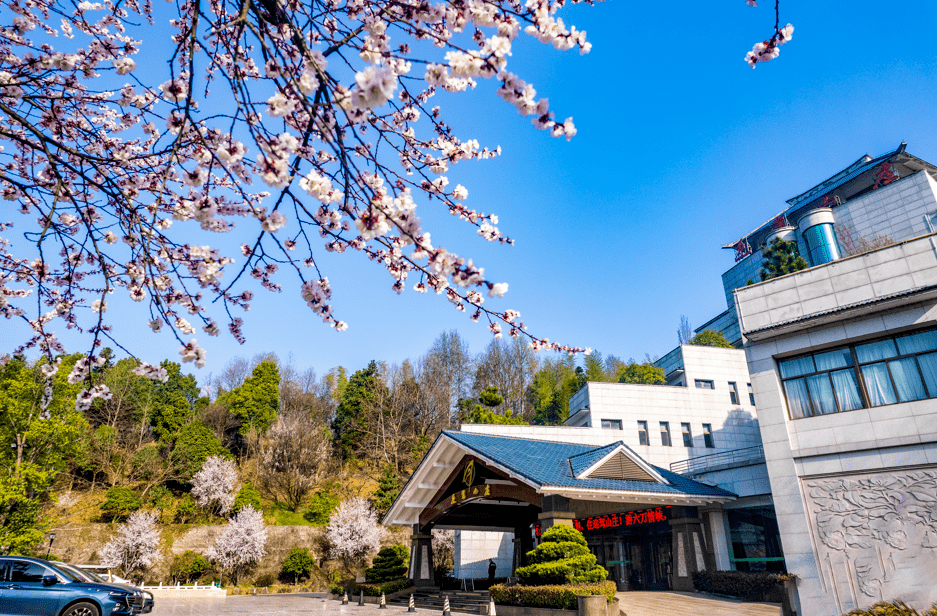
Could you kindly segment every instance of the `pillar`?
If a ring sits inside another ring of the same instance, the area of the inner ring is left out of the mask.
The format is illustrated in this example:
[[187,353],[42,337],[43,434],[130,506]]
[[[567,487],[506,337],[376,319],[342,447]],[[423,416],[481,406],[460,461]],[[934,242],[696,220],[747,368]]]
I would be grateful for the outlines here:
[[699,571],[713,570],[714,566],[713,559],[707,548],[707,539],[703,524],[695,508],[687,507],[673,507],[673,517],[669,522],[672,529],[672,540],[673,568],[671,580],[672,589],[678,591],[694,591],[693,574]]
[[731,560],[731,536],[729,531],[728,518],[727,513],[721,509],[717,509],[708,511],[708,525],[710,529],[711,540],[714,557],[714,565],[716,570],[723,571],[735,570]]
[[421,530],[419,524],[414,524],[411,539],[411,546],[409,578],[415,587],[435,587],[433,562],[431,526]]
[[543,497],[542,507],[542,511],[538,516],[544,532],[551,527],[558,524],[573,526],[573,521],[575,514],[571,510],[570,499],[557,495],[547,495]]
[[526,553],[534,549],[533,540],[531,536],[531,529],[530,524],[516,527],[514,531],[513,550],[514,548],[511,575],[514,576],[517,569],[527,564],[526,559]]

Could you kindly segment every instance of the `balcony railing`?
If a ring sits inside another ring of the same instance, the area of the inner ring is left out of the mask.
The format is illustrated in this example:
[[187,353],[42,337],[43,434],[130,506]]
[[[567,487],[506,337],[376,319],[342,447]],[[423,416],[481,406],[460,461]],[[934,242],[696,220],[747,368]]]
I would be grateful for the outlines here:
[[684,475],[693,475],[715,470],[747,465],[764,461],[765,457],[763,445],[755,446],[707,455],[671,463],[669,468],[672,472]]

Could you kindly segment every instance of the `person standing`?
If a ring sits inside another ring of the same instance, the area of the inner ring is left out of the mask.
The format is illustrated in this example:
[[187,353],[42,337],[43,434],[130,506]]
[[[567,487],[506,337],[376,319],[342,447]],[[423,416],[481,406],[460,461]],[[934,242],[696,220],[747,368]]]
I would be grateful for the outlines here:
[[488,574],[488,579],[489,587],[494,584],[494,579],[497,566],[493,559],[489,559]]

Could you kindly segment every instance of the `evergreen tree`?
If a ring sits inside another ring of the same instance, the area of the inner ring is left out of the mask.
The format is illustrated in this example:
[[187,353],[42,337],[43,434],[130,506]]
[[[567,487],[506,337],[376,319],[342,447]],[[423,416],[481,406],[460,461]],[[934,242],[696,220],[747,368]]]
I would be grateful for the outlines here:
[[304,519],[314,526],[327,526],[331,515],[340,504],[340,500],[336,494],[330,488],[316,493],[312,497],[309,506],[303,514]]
[[764,248],[763,253],[763,266],[760,273],[762,282],[779,276],[805,269],[808,265],[805,259],[799,255],[799,250],[795,241],[786,241],[776,237],[771,245]]
[[245,379],[243,384],[226,394],[224,400],[230,411],[240,422],[239,435],[244,436],[253,429],[264,434],[276,420],[279,407],[279,383],[280,379],[277,365],[272,361],[262,361],[254,369],[251,376]]
[[179,472],[180,478],[187,481],[193,477],[202,467],[207,459],[214,455],[230,458],[231,454],[222,444],[211,429],[199,421],[194,421],[182,430],[179,434],[176,441],[175,457]]
[[231,509],[231,514],[237,514],[240,510],[249,505],[258,510],[262,509],[260,495],[253,487],[252,483],[247,483],[242,486],[238,492]]
[[534,550],[527,553],[529,565],[517,569],[516,573],[523,584],[532,585],[572,584],[605,581],[609,572],[599,565],[596,558],[590,551],[588,545],[581,532],[570,526],[557,525],[548,529],[542,536],[540,545]]
[[533,410],[533,416],[532,423],[536,425],[561,425],[570,415],[569,398],[585,385],[586,379],[583,369],[575,367],[575,360],[567,357],[560,360],[546,360],[541,370],[536,373],[530,386],[527,391],[527,397],[528,403]]
[[298,583],[300,577],[306,577],[315,565],[315,560],[308,548],[292,548],[289,552],[281,567],[281,578],[292,576],[294,583]]
[[666,384],[666,378],[662,369],[649,362],[639,364],[633,362],[621,367],[617,375],[617,382],[621,383],[644,384]]
[[160,365],[167,373],[169,380],[165,383],[143,379],[152,383],[153,393],[153,414],[152,423],[155,432],[160,439],[165,441],[173,440],[178,434],[195,416],[198,410],[208,402],[207,398],[200,398],[197,382],[194,376],[190,374],[182,375],[180,364],[164,360]]
[[387,388],[379,379],[377,362],[372,360],[367,367],[354,373],[344,389],[332,426],[336,434],[343,457],[348,457],[359,451],[360,443],[368,427],[369,411],[374,408],[378,390]]
[[392,465],[386,465],[379,480],[378,488],[372,494],[371,502],[381,517],[388,511],[399,494],[402,487],[401,483]]
[[721,332],[710,330],[704,330],[695,336],[690,342],[691,345],[706,346],[724,348],[735,348],[728,341]]
[[373,560],[372,566],[365,571],[366,580],[370,583],[378,583],[395,581],[407,576],[409,558],[409,551],[406,546],[398,544],[381,549]]

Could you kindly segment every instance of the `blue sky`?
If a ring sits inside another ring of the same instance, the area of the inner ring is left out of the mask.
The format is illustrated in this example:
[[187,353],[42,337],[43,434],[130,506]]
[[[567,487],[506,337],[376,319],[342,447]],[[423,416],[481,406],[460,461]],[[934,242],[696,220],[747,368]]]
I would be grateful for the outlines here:
[[[876,156],[907,140],[909,153],[937,163],[937,57],[933,45],[937,6],[932,0],[910,0],[899,7],[868,1],[781,1],[781,21],[795,25],[793,40],[782,48],[780,58],[751,70],[742,58],[754,43],[772,34],[773,2],[751,9],[741,0],[679,3],[612,2],[565,11],[564,20],[588,32],[592,53],[560,52],[522,35],[515,44],[509,67],[549,98],[559,120],[572,115],[579,132],[572,142],[551,138],[494,95],[495,83],[482,83],[472,92],[434,98],[460,138],[476,137],[484,147],[502,146],[501,158],[456,165],[448,178],[469,188],[468,206],[500,214],[500,229],[517,241],[514,248],[485,243],[468,228],[419,199],[424,227],[432,231],[434,243],[470,257],[486,268],[489,279],[509,282],[511,291],[494,305],[518,309],[531,332],[566,344],[588,346],[625,358],[664,354],[676,345],[676,329],[682,313],[696,326],[726,310],[720,275],[733,264],[733,252],[719,249],[782,210],[784,202],[868,153]],[[277,296],[257,289],[244,329],[248,342],[240,347],[229,335],[196,337],[208,352],[208,367],[196,372],[200,380],[221,369],[230,356],[273,351],[321,373],[338,364],[357,370],[373,358],[394,362],[422,354],[443,329],[459,329],[477,353],[491,340],[484,325],[474,324],[442,298],[408,291],[398,298],[386,273],[354,253],[323,258],[324,272],[332,282],[336,315],[350,324],[343,334],[326,327],[304,306],[294,285]],[[178,357],[178,342],[137,325],[145,316],[123,302],[115,312],[115,330],[145,362]],[[0,347],[9,348],[0,329]]]

